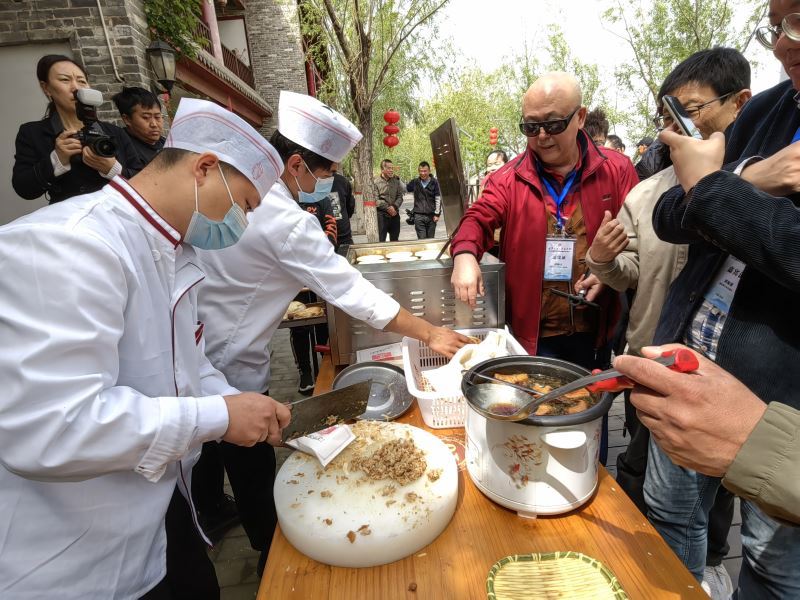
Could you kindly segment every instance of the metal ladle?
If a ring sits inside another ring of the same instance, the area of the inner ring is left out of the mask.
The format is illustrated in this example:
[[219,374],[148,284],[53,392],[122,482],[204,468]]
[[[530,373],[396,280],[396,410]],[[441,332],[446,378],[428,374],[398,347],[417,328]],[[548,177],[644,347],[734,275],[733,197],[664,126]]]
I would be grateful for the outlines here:
[[526,418],[537,409],[540,404],[554,398],[548,394],[544,394],[537,397],[538,392],[509,382],[496,383],[474,384],[466,391],[466,396],[471,406],[485,417],[492,419],[518,421]]

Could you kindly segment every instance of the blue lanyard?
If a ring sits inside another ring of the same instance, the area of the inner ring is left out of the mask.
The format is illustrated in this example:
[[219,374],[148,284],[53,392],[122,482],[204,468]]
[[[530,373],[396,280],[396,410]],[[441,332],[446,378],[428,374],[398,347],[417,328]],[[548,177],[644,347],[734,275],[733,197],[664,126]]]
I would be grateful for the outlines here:
[[540,178],[544,184],[549,194],[555,202],[556,206],[556,219],[559,230],[563,230],[563,219],[561,215],[561,208],[562,204],[574,182],[578,171],[573,171],[565,180],[560,194],[557,194],[552,186],[546,178],[540,173]]
[[800,140],[800,128],[799,126],[793,137],[791,141],[791,143],[798,142],[796,141]]

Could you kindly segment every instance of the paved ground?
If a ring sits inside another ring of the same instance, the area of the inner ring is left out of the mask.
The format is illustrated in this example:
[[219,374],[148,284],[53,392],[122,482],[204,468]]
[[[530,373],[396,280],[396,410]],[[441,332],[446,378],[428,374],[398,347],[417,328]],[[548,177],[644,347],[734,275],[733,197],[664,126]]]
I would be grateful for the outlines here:
[[[258,587],[256,572],[258,553],[251,549],[243,530],[240,526],[231,530],[225,537],[210,553],[215,564],[222,591],[221,600],[249,600],[255,597]],[[282,401],[294,400],[301,397],[297,390],[299,375],[290,349],[288,329],[281,329],[274,335],[271,350],[272,381],[270,387],[270,394]],[[610,412],[609,431],[609,456],[607,466],[612,475],[616,475],[616,457],[627,447],[627,438],[623,437],[623,424],[624,414],[621,395],[614,404]],[[731,549],[725,565],[733,581],[737,580],[741,561],[740,518],[738,500],[733,525],[729,537]],[[413,227],[406,224],[403,219],[400,240],[416,239]],[[445,237],[445,225],[441,221],[437,229],[437,237]],[[366,241],[365,236],[354,236],[356,243]]]

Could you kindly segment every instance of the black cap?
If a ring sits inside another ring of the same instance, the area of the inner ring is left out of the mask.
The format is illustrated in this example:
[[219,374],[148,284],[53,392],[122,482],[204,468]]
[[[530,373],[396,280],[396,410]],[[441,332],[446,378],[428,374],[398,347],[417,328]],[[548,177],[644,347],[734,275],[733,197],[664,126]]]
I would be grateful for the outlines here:
[[653,138],[649,137],[643,137],[637,144],[637,146],[646,145],[644,146],[649,146],[654,142]]

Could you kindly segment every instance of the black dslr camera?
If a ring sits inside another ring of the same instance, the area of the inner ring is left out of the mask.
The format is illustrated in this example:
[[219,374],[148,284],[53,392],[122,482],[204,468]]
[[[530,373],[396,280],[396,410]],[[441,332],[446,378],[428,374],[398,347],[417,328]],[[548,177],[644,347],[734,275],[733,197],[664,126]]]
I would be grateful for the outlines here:
[[405,209],[406,215],[407,213],[406,223],[410,225],[414,225],[415,223],[415,218],[413,210],[409,209]]
[[84,127],[73,136],[80,141],[83,147],[89,147],[97,156],[109,158],[115,156],[117,148],[114,140],[103,131],[98,122],[97,109],[103,102],[102,93],[94,89],[84,88],[75,91],[76,107],[76,112]]

